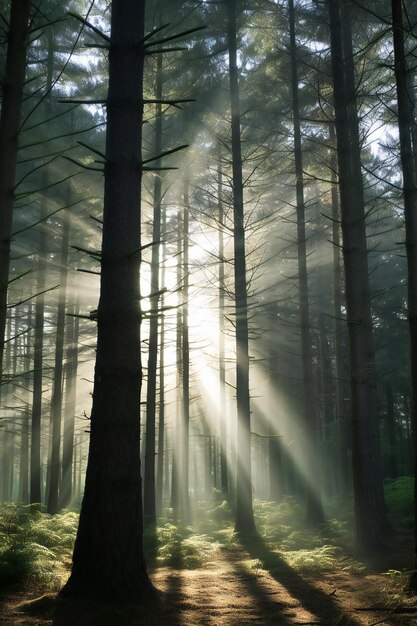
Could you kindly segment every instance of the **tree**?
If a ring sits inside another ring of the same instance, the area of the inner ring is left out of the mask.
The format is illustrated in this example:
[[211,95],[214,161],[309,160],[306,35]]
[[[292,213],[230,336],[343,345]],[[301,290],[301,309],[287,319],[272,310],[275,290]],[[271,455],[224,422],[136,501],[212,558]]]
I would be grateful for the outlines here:
[[344,266],[345,270],[346,307],[349,341],[349,355],[352,409],[352,445],[356,543],[359,554],[372,556],[384,547],[388,529],[383,488],[379,434],[369,279],[363,181],[362,176],[358,118],[356,101],[349,5],[345,0],[332,0],[328,3],[330,20],[332,67],[334,91],[335,122],[337,142]]
[[[144,509],[145,523],[156,524],[155,462],[156,387],[157,379],[158,339],[158,331],[159,321],[158,312],[160,297],[159,288],[161,220],[162,179],[161,172],[156,171],[155,176],[153,195],[152,253],[151,264],[151,300],[147,380],[146,407],[146,438],[144,472]],[[156,106],[155,136],[154,141],[155,155],[160,155],[162,150],[162,114],[163,64],[163,55],[158,53],[157,60],[155,97],[157,101]],[[162,161],[157,158],[156,167],[160,167]]]
[[236,383],[237,405],[237,451],[236,514],[235,528],[242,536],[249,535],[255,531],[255,526],[253,514],[251,473],[251,443],[250,410],[248,316],[245,242],[244,209],[240,123],[239,81],[238,76],[236,18],[237,17],[236,0],[228,0],[228,44],[232,142],[232,167],[234,256],[235,317],[236,331]]
[[[300,317],[302,364],[304,395],[304,443],[308,471],[310,477],[318,475],[318,460],[315,448],[316,434],[316,413],[313,377],[312,345],[310,323],[306,244],[304,187],[300,116],[297,58],[297,51],[295,33],[295,23],[294,4],[293,0],[289,0],[290,44],[292,84],[292,100],[294,135],[294,148],[296,187],[297,240],[298,272],[299,310]],[[312,523],[322,523],[324,519],[324,514],[321,502],[320,494],[314,487],[318,487],[317,481],[314,486],[309,483],[306,484],[307,514],[308,520]]]
[[23,88],[25,76],[27,39],[31,0],[12,0],[11,4],[5,77],[3,84],[3,96],[0,120],[0,386],[1,384],[1,368],[3,360],[4,338],[6,321],[7,299],[10,259],[10,243],[12,228],[15,177]]
[[142,542],[142,513],[139,440],[140,392],[141,385],[139,268],[141,255],[141,231],[140,208],[142,163],[141,150],[143,103],[144,25],[145,1],[113,0],[111,10],[111,36],[102,33],[101,38],[109,49],[109,83],[107,99],[107,130],[105,156],[105,176],[100,299],[97,314],[98,331],[90,443],[85,490],[74,552],[72,573],[61,594],[66,597],[97,597],[102,599],[137,602],[143,593],[150,592],[152,587],[146,573]]
[[[411,371],[411,418],[415,463],[415,474],[417,478],[417,456],[416,452],[417,436],[417,172],[415,166],[415,152],[417,148],[414,142],[415,136],[414,103],[410,93],[409,67],[407,63],[404,38],[403,11],[402,2],[392,0],[391,4],[392,8],[394,55],[394,63],[397,92],[400,151],[403,179],[406,249],[408,277],[408,316],[410,343]],[[417,592],[417,480],[415,480],[415,548],[414,571],[410,581],[410,586]]]

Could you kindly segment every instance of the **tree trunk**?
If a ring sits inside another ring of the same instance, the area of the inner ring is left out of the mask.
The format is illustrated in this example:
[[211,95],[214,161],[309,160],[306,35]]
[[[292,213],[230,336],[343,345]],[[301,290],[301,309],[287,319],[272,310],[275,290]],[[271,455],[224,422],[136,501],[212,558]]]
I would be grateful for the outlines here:
[[351,31],[349,11],[345,0],[330,0],[329,7],[336,132],[337,136],[344,266],[345,270],[346,306],[350,350],[349,354],[352,404],[352,445],[356,543],[358,552],[364,556],[376,554],[384,547],[388,527],[383,489],[376,389],[371,308],[369,281],[363,184],[361,169],[359,130],[355,90]]
[[[161,222],[161,200],[162,184],[161,173],[156,171],[155,176],[153,200],[153,217],[151,271],[150,321],[147,378],[146,413],[146,434],[144,476],[144,522],[152,525],[156,525],[155,469],[156,406],[157,384],[158,334],[159,319],[158,315],[159,301],[159,285]],[[157,102],[156,109],[155,136],[154,149],[155,155],[161,154],[162,148],[162,105]],[[154,97],[158,100],[162,100],[162,54],[158,54],[157,63],[156,92]],[[156,168],[160,167],[160,158],[155,163]]]
[[190,369],[189,346],[188,302],[189,296],[189,184],[186,180],[184,184],[183,249],[183,301],[182,340],[182,405],[183,425],[182,434],[183,438],[182,447],[182,519],[185,524],[189,524],[191,515],[189,497],[189,434],[190,412]]
[[[283,485],[283,454],[281,438],[282,434],[278,436],[279,428],[279,423],[281,416],[279,415],[274,402],[273,406],[274,418],[269,420],[268,428],[269,440],[268,450],[269,464],[269,497],[272,502],[281,502],[284,492]],[[270,397],[275,398],[280,391],[280,377],[278,371],[278,355],[271,349],[268,366],[269,372],[269,381]]]
[[249,349],[246,268],[243,188],[241,144],[240,131],[240,109],[237,55],[236,11],[236,0],[227,0],[228,10],[228,44],[232,143],[232,175],[234,228],[234,272],[236,331],[236,382],[237,404],[237,452],[236,511],[235,530],[242,535],[249,535],[256,531],[253,514],[251,464],[251,434],[249,372]]
[[109,54],[109,84],[107,102],[107,128],[100,300],[97,314],[98,332],[89,454],[84,495],[74,553],[72,574],[61,593],[65,597],[96,597],[108,602],[118,601],[140,603],[144,593],[153,589],[147,575],[143,556],[141,479],[140,472],[140,392],[142,379],[140,349],[140,292],[139,285],[141,217],[140,213],[142,165],[141,148],[143,114],[144,0],[112,0],[111,39]]
[[53,382],[51,405],[51,419],[52,431],[50,435],[51,439],[50,474],[49,489],[47,501],[47,510],[49,514],[56,514],[59,510],[59,488],[61,469],[60,457],[61,441],[62,420],[63,372],[64,350],[66,294],[68,269],[67,270],[71,226],[69,214],[65,214],[63,220],[63,230],[61,246],[59,289],[55,351],[54,377]]
[[386,425],[388,450],[387,467],[386,475],[390,478],[394,479],[398,477],[396,447],[396,430],[395,409],[394,396],[392,386],[390,382],[387,382],[385,386],[386,410],[386,417],[385,421]]
[[[156,482],[156,509],[159,514],[162,509],[163,500],[164,470],[168,470],[168,449],[165,448],[165,352],[165,321],[164,314],[162,313],[160,323],[160,348],[159,371],[159,408],[158,441],[157,473]],[[161,286],[164,287],[165,283],[165,270],[166,248],[165,242],[166,228],[166,213],[165,209],[161,207],[162,215],[162,230],[161,235],[163,239],[162,252]],[[164,310],[164,304],[165,302],[164,295],[162,292],[160,302],[162,311]],[[165,481],[165,490],[168,486],[168,481]],[[164,460],[165,452],[167,457]]]
[[[172,457],[171,503],[174,514],[177,520],[181,514],[181,488],[182,482],[181,469],[182,443],[183,439],[182,434],[183,423],[182,416],[182,319],[182,310],[180,305],[177,310],[176,319],[176,381],[177,385],[176,400],[176,410],[174,424],[175,429],[172,438],[172,444],[173,448]],[[181,212],[178,208],[177,217],[177,289],[179,290],[182,283],[182,227]]]
[[[402,8],[402,2],[392,0],[393,39],[395,60],[395,75],[397,90],[400,151],[403,179],[404,208],[408,281],[408,316],[410,343],[411,369],[411,422],[414,451],[417,449],[417,178],[415,154],[417,147],[414,142],[415,136],[414,103],[410,92],[411,82],[408,78],[409,72],[405,53],[404,32]],[[411,581],[417,592],[417,481],[415,481],[415,550],[414,571]],[[414,452],[415,475],[417,478],[417,454]]]
[[227,417],[226,394],[226,374],[225,351],[225,324],[224,320],[225,308],[225,269],[224,246],[224,234],[223,230],[224,226],[223,191],[223,181],[221,157],[221,150],[219,146],[218,157],[219,160],[217,173],[218,179],[218,200],[219,256],[219,411],[220,465],[220,471],[221,489],[224,496],[228,497],[228,472],[227,449]]
[[316,400],[314,392],[312,346],[310,322],[305,225],[305,210],[302,153],[299,104],[297,55],[295,33],[294,0],[289,0],[290,40],[292,87],[292,97],[294,140],[294,149],[296,184],[298,277],[300,322],[301,330],[301,349],[304,401],[303,410],[304,424],[303,443],[307,474],[306,485],[307,519],[309,523],[317,524],[324,522],[324,515],[319,488],[320,480],[319,466],[316,443],[317,435],[317,419]]
[[19,128],[21,115],[22,94],[25,77],[27,36],[30,8],[31,4],[30,0],[12,0],[11,4],[5,74],[2,86],[2,104],[0,118],[0,390],[1,382],[7,306],[7,297],[10,261],[10,245],[11,241],[15,178]]
[[[45,224],[41,224],[39,236],[39,250],[37,264],[37,273],[35,311],[34,334],[33,391],[31,425],[31,444],[30,467],[30,504],[41,503],[41,485],[42,481],[41,470],[41,427],[42,405],[43,381],[43,353],[44,321],[45,298],[44,295],[46,279],[45,276],[46,247],[47,243],[47,232]],[[42,219],[46,214],[45,204],[43,204],[40,210],[40,218]]]
[[79,308],[77,303],[73,309],[74,317],[70,321],[68,327],[67,352],[65,378],[65,400],[64,423],[62,465],[62,475],[60,497],[60,508],[67,508],[72,504],[73,496],[73,478],[72,480],[74,457],[74,441],[75,421],[76,399],[76,383],[78,364],[78,351],[79,319],[77,316]]
[[349,478],[350,474],[348,459],[348,452],[351,447],[346,401],[345,397],[347,393],[345,379],[347,373],[343,361],[342,303],[343,303],[340,249],[340,215],[339,196],[337,182],[337,149],[334,123],[329,126],[329,135],[331,150],[331,182],[332,220],[333,266],[333,306],[334,328],[334,343],[336,386],[336,405],[338,426],[339,484],[342,492],[346,492],[350,482]]

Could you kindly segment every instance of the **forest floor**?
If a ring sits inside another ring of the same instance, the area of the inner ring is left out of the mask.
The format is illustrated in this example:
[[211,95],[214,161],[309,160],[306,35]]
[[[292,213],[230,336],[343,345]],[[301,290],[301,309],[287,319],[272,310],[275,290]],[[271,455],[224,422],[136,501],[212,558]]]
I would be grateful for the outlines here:
[[301,574],[291,567],[276,553],[269,552],[258,545],[246,548],[235,544],[218,551],[201,567],[193,569],[159,567],[151,572],[151,579],[160,593],[159,601],[141,609],[136,608],[124,609],[82,606],[56,600],[56,596],[40,587],[29,590],[8,590],[0,600],[0,626],[243,626],[255,624],[266,626],[314,625],[331,626],[417,625],[417,600],[406,596],[403,590],[404,581],[397,572],[373,573],[343,571],[314,574]]

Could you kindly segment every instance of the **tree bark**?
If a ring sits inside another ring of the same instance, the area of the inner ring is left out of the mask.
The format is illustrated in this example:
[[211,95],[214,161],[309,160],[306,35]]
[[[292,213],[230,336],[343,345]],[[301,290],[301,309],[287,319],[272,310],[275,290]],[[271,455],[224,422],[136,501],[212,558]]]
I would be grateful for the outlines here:
[[189,293],[189,184],[187,180],[184,182],[183,233],[183,301],[182,340],[182,405],[183,425],[182,436],[183,434],[182,453],[182,487],[183,491],[182,500],[182,515],[184,523],[189,524],[191,516],[189,496],[189,437],[190,415],[190,368],[189,345],[188,305]]
[[100,301],[97,314],[98,332],[89,454],[84,495],[73,559],[72,573],[61,594],[67,597],[98,598],[105,601],[141,603],[144,594],[153,589],[147,575],[143,556],[142,519],[142,497],[140,469],[140,391],[142,378],[140,348],[140,302],[139,275],[141,252],[141,214],[140,210],[142,162],[141,150],[143,111],[144,13],[146,3],[142,0],[113,0],[112,5],[109,59],[109,84],[107,100],[107,127]]
[[[162,184],[161,173],[157,171],[155,175],[153,205],[152,253],[151,260],[151,282],[149,348],[148,357],[146,406],[146,434],[144,476],[144,522],[152,525],[156,524],[155,470],[156,406],[156,399],[158,347],[158,330],[159,322],[158,311],[160,298],[159,293],[159,265],[161,229],[161,200]],[[162,108],[160,102],[156,106],[156,120],[154,150],[156,155],[162,152]],[[162,54],[159,54],[157,59],[156,100],[162,100]],[[155,167],[160,167],[160,160],[155,161]]]
[[54,374],[51,404],[51,423],[52,429],[50,434],[51,440],[50,473],[49,489],[47,501],[47,512],[53,515],[59,512],[59,493],[61,469],[60,455],[61,449],[62,416],[63,398],[63,374],[65,323],[66,291],[67,285],[69,244],[71,227],[69,214],[65,214],[63,220],[63,230],[61,248],[60,270],[56,336]]
[[349,470],[348,453],[351,447],[347,410],[345,396],[347,392],[345,380],[347,374],[343,359],[342,303],[343,303],[342,288],[341,259],[340,226],[340,208],[337,177],[337,149],[334,123],[329,125],[329,133],[331,156],[331,186],[332,220],[333,266],[333,306],[334,328],[334,343],[336,386],[336,405],[338,427],[339,481],[340,487],[343,493],[348,490],[350,474]]
[[253,513],[251,466],[251,433],[249,371],[249,347],[246,267],[243,187],[240,127],[240,106],[237,58],[236,0],[227,0],[228,14],[228,43],[232,144],[232,182],[233,194],[234,274],[236,329],[236,383],[237,405],[237,450],[236,513],[235,530],[243,536],[255,533],[255,525]]
[[218,157],[219,161],[217,170],[218,182],[218,196],[219,248],[219,409],[220,413],[219,417],[220,459],[220,474],[221,488],[223,493],[227,498],[229,489],[228,482],[227,436],[227,417],[226,394],[226,374],[225,351],[225,324],[224,320],[225,310],[225,269],[224,246],[224,223],[223,192],[223,181],[221,157],[221,150],[219,146]]
[[73,308],[74,317],[69,319],[67,344],[68,342],[65,373],[65,401],[63,442],[62,465],[62,475],[60,495],[60,508],[67,508],[72,504],[73,494],[73,482],[74,444],[75,418],[76,402],[76,389],[78,362],[78,351],[79,319],[77,316],[79,307],[77,302]]
[[[400,153],[403,177],[403,185],[407,267],[408,322],[409,326],[411,366],[411,422],[414,453],[415,475],[417,477],[417,401],[417,184],[416,159],[415,152],[417,148],[415,141],[414,101],[410,91],[411,84],[405,50],[402,2],[392,0],[393,39],[398,108],[398,117],[400,144]],[[415,543],[414,572],[411,580],[417,592],[417,482],[414,495],[415,501]]]
[[10,261],[10,251],[13,215],[14,191],[19,130],[23,88],[25,77],[27,36],[31,1],[27,0],[12,0],[11,4],[6,63],[2,94],[2,104],[0,118],[0,390],[1,384],[7,305],[7,297]]
[[317,417],[316,400],[314,392],[312,346],[310,322],[306,244],[304,188],[299,104],[297,55],[295,33],[295,20],[293,0],[289,0],[290,41],[292,88],[292,97],[294,140],[294,150],[296,185],[297,240],[298,272],[299,307],[301,334],[301,351],[304,400],[303,411],[304,423],[303,444],[308,478],[305,485],[306,490],[307,518],[309,523],[315,524],[324,522],[324,514],[321,502],[319,467],[316,443],[317,435]]
[[329,5],[332,65],[334,92],[335,122],[337,139],[345,280],[352,407],[352,443],[356,546],[359,553],[364,556],[372,556],[384,548],[388,527],[383,489],[376,389],[372,322],[367,251],[364,197],[361,163],[359,132],[354,75],[352,41],[348,3],[344,0],[330,0]]

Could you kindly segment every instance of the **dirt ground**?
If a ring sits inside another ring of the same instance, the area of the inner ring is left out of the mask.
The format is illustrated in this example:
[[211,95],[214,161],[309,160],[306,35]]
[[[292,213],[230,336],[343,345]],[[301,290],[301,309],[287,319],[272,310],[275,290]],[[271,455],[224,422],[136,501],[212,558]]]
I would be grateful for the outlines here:
[[150,574],[154,584],[161,591],[158,601],[142,608],[133,607],[122,610],[115,608],[80,605],[57,600],[51,593],[38,597],[41,590],[7,592],[1,600],[0,626],[239,626],[257,624],[262,626],[319,625],[357,626],[396,625],[417,625],[417,598],[408,598],[402,591],[399,583],[398,590],[386,574],[363,575],[343,572],[322,575],[316,578],[301,576],[277,557],[266,565],[242,548],[235,548],[224,552],[213,562],[200,569],[182,569],[160,568]]

